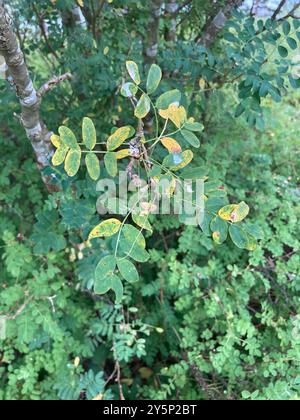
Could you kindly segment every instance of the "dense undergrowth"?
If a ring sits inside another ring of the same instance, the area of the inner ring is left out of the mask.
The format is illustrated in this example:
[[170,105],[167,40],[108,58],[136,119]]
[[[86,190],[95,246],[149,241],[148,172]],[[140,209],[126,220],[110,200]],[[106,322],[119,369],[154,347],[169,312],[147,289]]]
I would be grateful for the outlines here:
[[[299,307],[299,199],[299,117],[298,98],[291,95],[286,98],[283,105],[266,104],[267,126],[263,133],[249,127],[241,120],[234,120],[228,110],[231,106],[230,91],[220,100],[218,95],[212,97],[205,115],[207,127],[201,155],[219,176],[224,179],[233,200],[247,200],[264,234],[258,249],[250,254],[229,245],[217,246],[196,227],[181,227],[171,216],[157,222],[158,234],[150,242],[151,260],[140,268],[142,280],[137,285],[126,285],[123,312],[106,297],[95,302],[88,292],[95,257],[81,260],[85,251],[71,236],[65,241],[63,233],[57,232],[55,238],[50,237],[56,222],[51,197],[44,203],[45,195],[38,171],[33,164],[29,147],[23,142],[21,129],[11,134],[11,127],[4,125],[1,132],[2,165],[0,178],[1,190],[1,216],[0,221],[1,249],[1,312],[17,318],[8,322],[8,339],[1,342],[1,399],[43,399],[118,398],[118,386],[106,382],[115,365],[110,351],[114,343],[121,369],[126,398],[224,399],[297,399],[299,395],[300,330]],[[38,255],[34,236],[41,228],[44,232],[41,247],[53,244],[46,257]],[[24,301],[28,304],[21,314],[16,313]],[[43,211],[37,224],[34,216]],[[70,219],[71,209],[66,209],[66,218]]]

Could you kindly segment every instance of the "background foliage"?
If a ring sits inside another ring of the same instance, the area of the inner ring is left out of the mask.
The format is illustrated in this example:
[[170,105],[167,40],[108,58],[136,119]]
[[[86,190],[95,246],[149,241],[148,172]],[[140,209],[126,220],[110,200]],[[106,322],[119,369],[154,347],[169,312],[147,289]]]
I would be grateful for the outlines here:
[[[254,252],[239,250],[230,243],[219,246],[198,228],[184,226],[171,216],[155,219],[155,234],[148,241],[149,262],[139,265],[140,282],[133,284],[125,283],[125,295],[121,305],[115,305],[113,293],[100,297],[93,294],[96,264],[108,253],[109,244],[101,240],[90,248],[85,241],[91,227],[100,222],[95,210],[96,193],[94,184],[83,171],[76,179],[76,201],[69,180],[64,171],[55,172],[54,181],[63,183],[63,193],[47,195],[18,119],[12,115],[19,112],[14,90],[1,81],[0,111],[1,115],[0,139],[2,158],[0,173],[0,257],[0,316],[7,316],[7,339],[0,342],[0,399],[61,399],[66,400],[119,399],[123,393],[126,399],[300,399],[299,227],[300,207],[299,172],[299,66],[299,25],[295,19],[273,22],[262,18],[236,14],[212,50],[195,43],[212,12],[210,2],[196,0],[178,13],[176,41],[167,38],[172,22],[168,16],[160,21],[158,62],[164,71],[163,90],[178,88],[185,93],[185,104],[190,114],[206,126],[194,164],[207,167],[211,178],[226,184],[231,202],[247,201],[251,208],[251,219],[259,225],[263,238]],[[82,118],[88,116],[95,122],[98,136],[106,139],[111,133],[111,127],[131,124],[127,101],[118,93],[126,77],[125,61],[131,59],[138,62],[145,75],[149,67],[143,48],[148,39],[146,30],[151,14],[147,2],[132,1],[84,2],[88,29],[75,25],[71,12],[73,1],[19,1],[11,2],[20,40],[37,87],[56,74],[71,71],[74,77],[73,82],[60,85],[44,98],[42,112],[53,132],[63,123],[80,132]],[[89,5],[100,7],[98,17]]]

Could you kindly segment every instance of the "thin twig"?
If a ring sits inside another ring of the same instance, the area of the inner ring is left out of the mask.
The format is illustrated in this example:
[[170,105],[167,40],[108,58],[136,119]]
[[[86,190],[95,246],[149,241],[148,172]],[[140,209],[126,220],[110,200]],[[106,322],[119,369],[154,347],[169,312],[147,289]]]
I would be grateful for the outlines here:
[[33,296],[29,297],[19,309],[18,309],[14,315],[9,315],[1,318],[5,321],[14,320],[22,314],[29,304],[33,299]]
[[116,360],[117,375],[116,382],[118,383],[120,398],[121,401],[125,401],[124,392],[123,394],[123,389],[121,381],[121,373],[120,364],[118,360]]
[[55,76],[41,87],[38,92],[38,96],[41,97],[53,89],[59,84],[67,80],[71,80],[72,79],[72,75],[69,73],[67,73],[59,77]]

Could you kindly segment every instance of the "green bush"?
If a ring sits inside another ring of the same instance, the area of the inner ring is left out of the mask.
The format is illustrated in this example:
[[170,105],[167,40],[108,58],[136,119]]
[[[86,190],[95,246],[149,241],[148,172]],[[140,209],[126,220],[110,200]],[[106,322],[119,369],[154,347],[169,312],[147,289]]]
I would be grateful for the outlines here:
[[[182,93],[182,103],[188,115],[204,125],[204,131],[195,133],[202,146],[186,144],[187,134],[175,140],[193,152],[192,168],[203,168],[209,209],[215,216],[228,203],[247,203],[251,214],[243,223],[245,231],[253,234],[257,240],[242,246],[240,236],[232,242],[215,235],[217,229],[222,235],[222,226],[212,217],[200,226],[186,226],[178,216],[150,216],[151,228],[143,231],[148,246],[142,255],[135,244],[123,252],[131,257],[119,272],[123,274],[122,286],[110,284],[103,294],[99,265],[109,255],[114,256],[117,235],[88,241],[92,229],[100,223],[96,212],[98,165],[96,161],[74,167],[60,165],[43,170],[60,190],[48,195],[19,121],[12,113],[19,112],[14,91],[1,82],[0,112],[1,116],[0,139],[2,158],[0,173],[0,318],[6,321],[6,338],[0,341],[0,400],[110,400],[124,398],[131,400],[298,400],[300,396],[300,323],[299,300],[300,280],[299,97],[295,47],[299,38],[298,20],[262,20],[235,12],[215,46],[209,49],[194,43],[195,36],[204,31],[215,11],[207,1],[194,1],[177,15],[177,41],[168,40],[167,34],[172,28],[169,14],[160,20],[158,62],[165,75],[156,94],[179,89]],[[72,2],[22,1],[12,2],[15,23],[21,34],[29,30],[22,45],[36,84],[40,84],[56,73],[71,71],[74,76],[72,83],[60,84],[42,100],[42,113],[50,129],[57,133],[60,126],[72,128],[77,138],[81,138],[81,124],[94,122],[99,141],[115,140],[113,127],[138,126],[129,106],[126,65],[129,59],[138,62],[141,79],[148,80],[148,93],[152,95],[157,84],[158,66],[151,67],[155,74],[149,83],[149,62],[143,47],[148,41],[146,29],[151,11],[144,2],[122,1],[106,2],[95,21],[89,6],[82,2],[88,28],[81,28],[72,21]],[[145,119],[145,136],[158,140],[155,116],[163,107],[157,106],[152,118]],[[85,146],[101,154],[112,154],[117,148],[89,144],[94,128],[90,126]],[[166,165],[166,150],[159,146],[156,157],[159,164]],[[44,9],[47,26],[46,38],[38,23]],[[110,163],[101,158],[101,176],[111,168]],[[134,105],[137,119],[145,118],[143,107]],[[140,229],[149,226],[144,223],[134,223]],[[143,96],[144,105],[148,111],[147,97]],[[241,226],[229,220],[229,226]]]

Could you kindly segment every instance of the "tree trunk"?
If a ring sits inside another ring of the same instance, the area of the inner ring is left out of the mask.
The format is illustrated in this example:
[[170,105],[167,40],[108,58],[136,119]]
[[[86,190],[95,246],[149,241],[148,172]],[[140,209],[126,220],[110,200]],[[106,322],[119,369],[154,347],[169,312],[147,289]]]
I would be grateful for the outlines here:
[[160,20],[161,16],[161,12],[163,0],[151,0],[150,9],[150,15],[149,24],[144,51],[145,59],[146,63],[155,63],[157,58],[158,53],[159,33]]
[[214,42],[222,29],[224,28],[226,23],[231,16],[233,9],[240,7],[244,0],[227,0],[224,7],[221,7],[218,5],[215,6],[215,11],[212,16],[208,21],[205,27],[201,36],[196,39],[197,43],[201,44],[207,48],[211,46]]
[[[0,0],[0,54],[3,56],[7,66],[7,78],[11,85],[15,87],[21,106],[22,111],[20,120],[24,128],[34,150],[40,171],[50,165],[50,160],[53,152],[50,139],[52,134],[46,127],[40,117],[40,108],[41,98],[34,87],[23,55],[12,27],[12,22],[4,6],[3,0]],[[50,191],[53,191],[53,187],[50,182],[49,178],[43,176],[43,180]]]
[[177,23],[176,18],[179,7],[178,0],[168,0],[166,4],[166,10],[167,12],[170,17],[169,23],[169,27],[166,33],[166,40],[171,42],[175,42],[177,38]]
[[87,27],[86,19],[85,18],[80,7],[78,6],[74,6],[72,9],[72,14],[74,18],[75,24],[80,26],[84,29],[88,28]]

